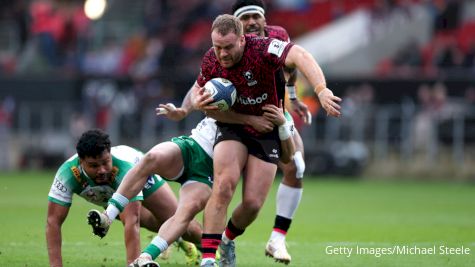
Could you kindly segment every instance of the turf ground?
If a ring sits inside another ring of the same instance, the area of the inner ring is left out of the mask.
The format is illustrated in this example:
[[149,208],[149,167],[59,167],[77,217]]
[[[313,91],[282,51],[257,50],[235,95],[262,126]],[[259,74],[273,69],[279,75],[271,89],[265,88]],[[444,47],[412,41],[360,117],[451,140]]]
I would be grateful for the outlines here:
[[[306,176],[303,200],[288,236],[289,249],[293,258],[291,266],[432,266],[475,266],[475,185],[434,182],[417,183],[413,182],[384,182],[335,179],[314,179]],[[44,233],[48,190],[52,181],[53,172],[29,172],[25,173],[0,173],[0,217],[0,266],[48,266]],[[76,196],[63,230],[63,259],[66,266],[124,266],[124,252],[121,223],[115,223],[106,238],[101,240],[93,236],[85,218],[86,213],[93,206]],[[264,247],[273,224],[276,183],[259,218],[237,241],[238,266],[283,266],[264,256]],[[378,250],[410,247],[415,254],[391,255],[373,255]],[[169,261],[159,261],[162,266],[185,266],[181,253],[174,251]],[[441,253],[440,246],[470,249],[467,255],[447,255]],[[330,254],[329,248],[353,249],[351,256]],[[143,230],[142,244],[147,244],[152,233]],[[435,247],[435,254],[421,255],[423,249]],[[356,255],[356,248],[365,250]]]

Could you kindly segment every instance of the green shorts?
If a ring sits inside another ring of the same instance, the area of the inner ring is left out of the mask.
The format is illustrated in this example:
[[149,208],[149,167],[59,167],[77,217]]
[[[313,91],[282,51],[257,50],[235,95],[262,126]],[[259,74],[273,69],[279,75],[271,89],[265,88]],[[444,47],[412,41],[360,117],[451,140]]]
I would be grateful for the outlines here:
[[183,160],[184,168],[184,172],[176,181],[183,185],[186,181],[197,181],[206,184],[211,187],[213,183],[213,160],[201,147],[195,140],[187,136],[181,136],[179,137],[174,137],[171,141],[178,145],[181,151]]
[[153,175],[149,176],[145,185],[142,191],[143,193],[143,197],[144,199],[151,195],[152,194],[165,183],[165,180],[160,177],[161,176],[156,175]]

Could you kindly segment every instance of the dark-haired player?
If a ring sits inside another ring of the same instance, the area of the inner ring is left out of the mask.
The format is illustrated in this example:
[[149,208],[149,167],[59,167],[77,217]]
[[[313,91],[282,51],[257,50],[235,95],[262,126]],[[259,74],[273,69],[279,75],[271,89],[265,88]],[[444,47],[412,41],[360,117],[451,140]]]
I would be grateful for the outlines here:
[[[82,134],[76,146],[77,154],[68,159],[61,165],[56,174],[48,196],[48,205],[46,231],[46,237],[50,266],[63,266],[61,250],[62,241],[61,228],[67,216],[72,203],[73,194],[77,194],[87,201],[106,208],[108,200],[112,197],[125,175],[143,156],[142,152],[127,146],[119,146],[111,147],[109,136],[101,130],[89,130]],[[144,227],[152,231],[158,231],[159,226],[174,214],[177,207],[177,200],[168,184],[158,176],[149,176],[147,181],[141,193],[134,197],[129,205],[121,212],[120,218],[124,225],[124,236],[128,264],[140,255],[140,243],[139,226]],[[197,224],[189,228],[195,239],[200,239],[201,230]],[[186,243],[187,248],[196,252],[196,248],[190,243]],[[108,227],[101,232],[94,233],[102,237],[106,234]],[[143,206],[140,204],[143,199]]]

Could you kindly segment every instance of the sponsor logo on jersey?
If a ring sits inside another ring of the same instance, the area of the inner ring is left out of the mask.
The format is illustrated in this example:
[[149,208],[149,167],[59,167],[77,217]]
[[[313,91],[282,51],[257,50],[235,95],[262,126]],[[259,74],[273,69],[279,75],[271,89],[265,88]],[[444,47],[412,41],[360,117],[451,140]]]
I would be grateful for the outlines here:
[[73,174],[73,175],[78,183],[79,184],[84,188],[88,186],[88,185],[87,181],[83,180],[81,176],[81,172],[78,167],[74,166],[70,168],[72,169],[71,170]]
[[66,191],[67,193],[67,187],[63,184],[57,179],[55,179],[53,184],[55,188],[61,192],[65,193]]
[[270,42],[268,49],[268,53],[276,55],[277,57],[281,57],[283,53],[285,48],[288,44],[287,42],[284,42],[280,40],[275,39]]
[[257,81],[255,80],[254,79],[252,72],[249,70],[243,73],[244,78],[246,79],[248,87],[249,86],[253,86],[257,84]]
[[237,99],[240,104],[245,105],[253,105],[260,104],[268,98],[268,97],[267,93],[265,93],[261,96],[256,98],[244,97],[241,96]]

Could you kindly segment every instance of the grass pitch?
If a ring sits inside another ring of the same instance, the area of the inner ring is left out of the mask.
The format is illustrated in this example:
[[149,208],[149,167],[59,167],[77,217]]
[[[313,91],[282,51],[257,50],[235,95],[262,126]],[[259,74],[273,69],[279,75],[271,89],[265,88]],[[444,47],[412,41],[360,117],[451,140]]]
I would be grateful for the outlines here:
[[[475,184],[439,183],[388,182],[333,179],[316,179],[306,176],[303,198],[287,238],[290,252],[293,258],[290,266],[431,266],[475,266]],[[44,230],[46,218],[47,196],[54,172],[29,172],[25,173],[0,173],[0,215],[0,266],[48,266],[48,262]],[[115,222],[108,235],[102,240],[92,235],[90,227],[86,222],[86,212],[94,206],[75,196],[69,215],[63,227],[63,256],[64,266],[124,266],[125,253],[122,229],[121,223]],[[265,206],[257,220],[237,241],[238,266],[283,266],[264,256],[264,247],[273,225],[275,205],[276,182]],[[181,252],[174,251],[168,261],[158,261],[163,266],[185,266]],[[142,230],[142,245],[147,245],[153,233]],[[452,248],[452,252],[470,251],[466,254],[448,254],[440,246]],[[386,255],[390,249],[400,249],[399,254]],[[435,248],[434,254],[427,254],[427,249]],[[385,255],[376,253],[385,250]],[[347,253],[351,248],[352,254]]]

